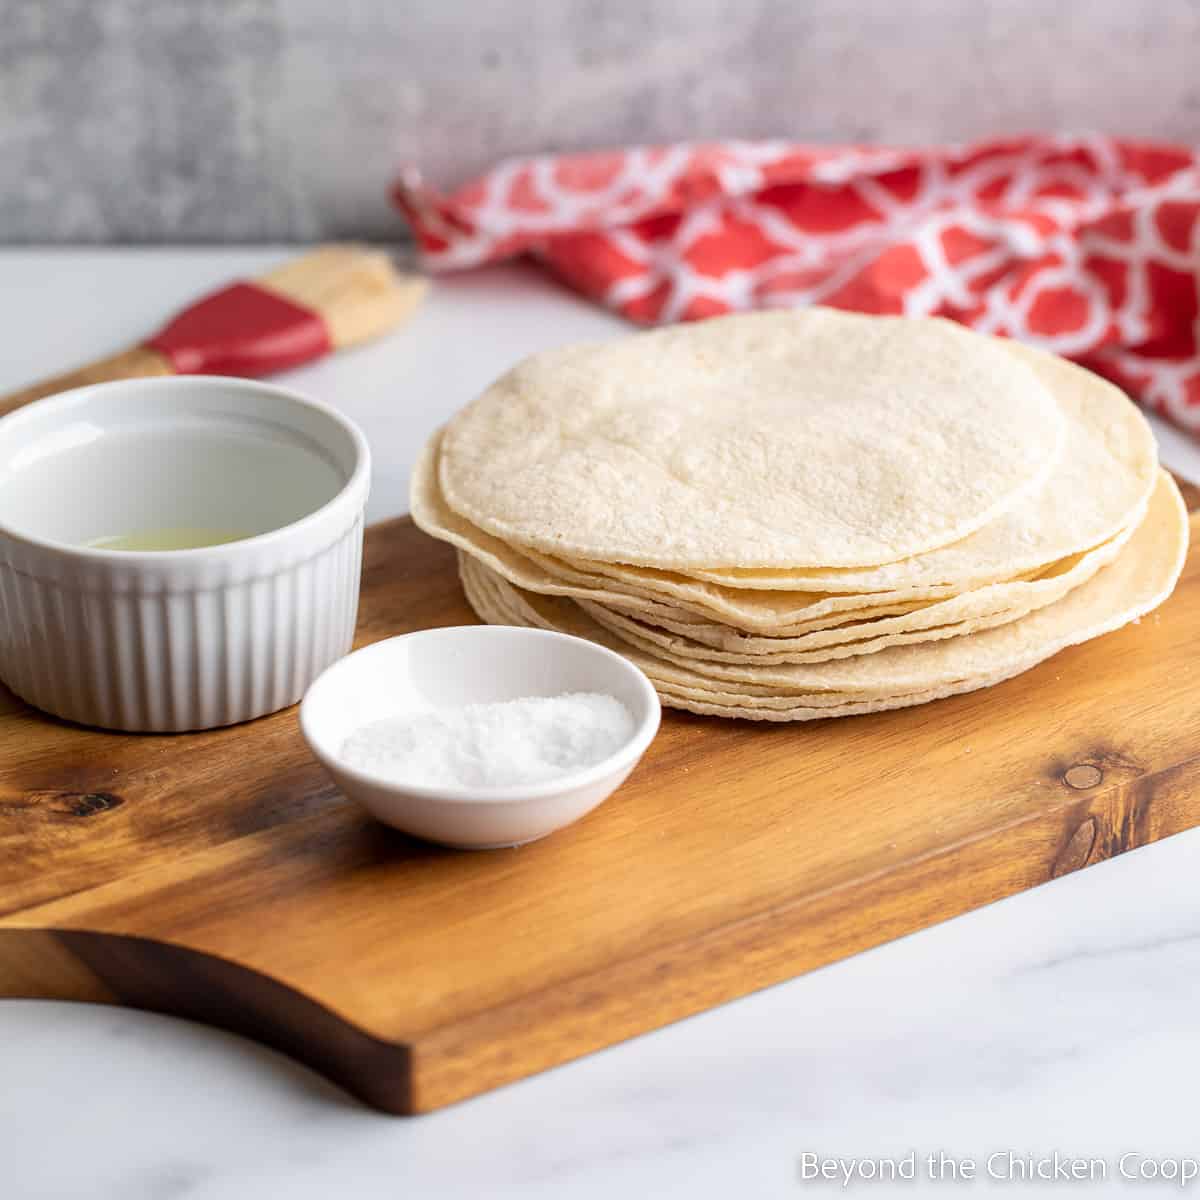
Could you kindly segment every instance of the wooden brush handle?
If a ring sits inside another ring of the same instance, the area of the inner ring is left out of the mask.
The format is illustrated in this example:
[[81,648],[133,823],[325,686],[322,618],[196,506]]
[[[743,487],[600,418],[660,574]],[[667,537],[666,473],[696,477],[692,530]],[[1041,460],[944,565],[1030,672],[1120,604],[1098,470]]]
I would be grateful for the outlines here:
[[175,373],[165,356],[145,347],[135,347],[63,374],[43,381],[0,398],[0,417],[40,398],[83,385],[121,379],[167,375]]

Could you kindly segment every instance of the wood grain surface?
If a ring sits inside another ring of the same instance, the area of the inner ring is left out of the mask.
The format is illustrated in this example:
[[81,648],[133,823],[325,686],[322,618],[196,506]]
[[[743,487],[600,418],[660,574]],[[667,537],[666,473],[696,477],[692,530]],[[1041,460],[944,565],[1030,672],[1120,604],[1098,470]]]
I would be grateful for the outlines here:
[[[519,850],[465,853],[425,845],[377,824],[339,794],[304,748],[293,709],[243,726],[200,734],[127,736],[88,730],[46,718],[0,690],[0,994],[118,1002],[214,1022],[287,1050],[388,1112],[426,1111],[551,1066],[1200,823],[1200,680],[1190,653],[1200,637],[1200,554],[1193,554],[1175,596],[1157,613],[993,689],[909,710],[787,727],[669,714],[641,766],[613,798],[574,827]],[[401,519],[369,530],[358,642],[419,628],[473,622],[454,576],[452,553]]]

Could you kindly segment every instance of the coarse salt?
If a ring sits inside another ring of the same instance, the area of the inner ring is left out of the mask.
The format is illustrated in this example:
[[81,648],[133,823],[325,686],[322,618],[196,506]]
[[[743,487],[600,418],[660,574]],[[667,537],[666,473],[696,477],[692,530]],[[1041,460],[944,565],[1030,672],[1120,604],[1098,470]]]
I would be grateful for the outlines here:
[[382,719],[362,727],[345,739],[340,754],[347,764],[395,783],[481,787],[500,787],[546,781],[601,762],[631,738],[635,723],[628,708],[613,696],[600,693],[569,693],[551,697],[531,697]]

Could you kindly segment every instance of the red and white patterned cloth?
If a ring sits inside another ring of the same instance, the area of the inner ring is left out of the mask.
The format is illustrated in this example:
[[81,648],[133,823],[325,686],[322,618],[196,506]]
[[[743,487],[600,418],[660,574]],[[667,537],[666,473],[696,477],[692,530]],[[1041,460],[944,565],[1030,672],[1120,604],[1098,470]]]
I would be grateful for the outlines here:
[[1033,137],[933,148],[821,147],[778,142],[687,144],[592,154],[510,160],[447,197],[433,193],[410,171],[395,188],[394,198],[413,226],[429,269],[454,271],[528,252],[572,286],[639,323],[669,322],[764,306],[826,304],[869,312],[948,316],[981,330],[1026,340],[1082,362],[1185,426],[1200,430],[1200,155],[1193,149],[1098,137]]

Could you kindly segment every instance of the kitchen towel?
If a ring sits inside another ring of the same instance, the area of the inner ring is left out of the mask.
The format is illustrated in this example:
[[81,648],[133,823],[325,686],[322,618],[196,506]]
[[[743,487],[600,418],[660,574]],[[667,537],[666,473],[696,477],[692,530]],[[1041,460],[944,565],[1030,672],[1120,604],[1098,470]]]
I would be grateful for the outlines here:
[[688,144],[509,160],[449,195],[437,194],[410,169],[395,186],[393,197],[412,225],[429,269],[451,271],[529,253],[578,290],[639,323],[662,323],[760,307],[819,303],[868,312],[947,316],[986,332],[1012,336],[1074,359],[1117,382],[1139,400],[1189,428],[1200,429],[1200,332],[1197,273],[1200,268],[1200,154],[1192,148],[1092,136],[1016,138],[945,147],[814,146],[777,141]]

